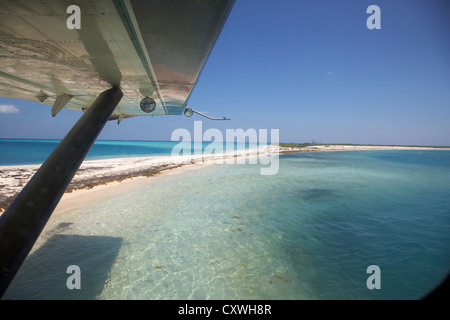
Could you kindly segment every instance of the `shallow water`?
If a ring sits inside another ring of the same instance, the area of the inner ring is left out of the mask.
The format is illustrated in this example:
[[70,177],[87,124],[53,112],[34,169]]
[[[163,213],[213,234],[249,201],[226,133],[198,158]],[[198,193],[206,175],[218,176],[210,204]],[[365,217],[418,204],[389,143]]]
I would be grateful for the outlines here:
[[[207,167],[177,175],[159,176],[140,189],[52,218],[4,298],[38,299],[419,299],[439,283],[450,269],[450,151],[367,151],[304,153],[281,155],[278,175],[262,176],[258,165],[226,165]],[[79,265],[81,272],[81,290],[68,290],[66,285],[68,265]],[[380,267],[381,289],[368,290],[365,282],[370,275],[365,271],[370,264]]]

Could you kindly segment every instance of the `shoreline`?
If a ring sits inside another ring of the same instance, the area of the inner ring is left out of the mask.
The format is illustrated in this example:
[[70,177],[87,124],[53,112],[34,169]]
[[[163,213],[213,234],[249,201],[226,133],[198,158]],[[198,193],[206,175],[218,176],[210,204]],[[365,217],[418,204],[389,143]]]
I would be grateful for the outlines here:
[[[264,146],[266,147],[243,150],[235,150],[231,152],[205,155],[201,154],[174,156],[131,157],[123,158],[117,158],[94,160],[88,160],[83,162],[67,188],[63,196],[85,190],[91,190],[99,186],[103,186],[135,180],[138,178],[147,178],[161,175],[179,168],[197,168],[202,166],[227,163],[243,157],[248,158],[266,154],[278,153],[278,149],[271,146]],[[36,171],[40,168],[41,164],[27,165],[0,166],[0,215],[3,213],[16,196],[34,175]]]
[[436,147],[414,146],[387,146],[365,145],[338,145],[328,144],[326,145],[322,145],[299,147],[280,147],[280,153],[303,152],[313,152],[336,151],[353,151],[376,150],[450,150],[450,147]]
[[[84,161],[68,187],[55,210],[59,212],[82,206],[89,202],[114,195],[149,182],[148,178],[168,174],[174,174],[209,165],[229,163],[232,158],[244,158],[256,157],[260,155],[307,152],[350,151],[373,150],[450,150],[450,148],[420,147],[347,145],[330,145],[299,147],[288,147],[268,146],[247,150],[236,150],[232,152],[208,155],[163,156],[119,158]],[[0,216],[38,169],[41,165],[32,165],[0,166]],[[77,198],[83,196],[83,201]]]

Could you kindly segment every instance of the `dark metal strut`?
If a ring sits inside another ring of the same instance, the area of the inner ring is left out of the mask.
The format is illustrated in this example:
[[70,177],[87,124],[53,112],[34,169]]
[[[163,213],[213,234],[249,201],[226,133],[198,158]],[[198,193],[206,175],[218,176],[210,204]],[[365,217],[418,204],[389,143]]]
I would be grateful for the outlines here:
[[1,298],[33,246],[79,167],[106,123],[108,119],[122,98],[123,94],[119,87],[114,87],[101,93],[91,106],[70,131],[18,195],[7,209],[0,217],[0,296]]

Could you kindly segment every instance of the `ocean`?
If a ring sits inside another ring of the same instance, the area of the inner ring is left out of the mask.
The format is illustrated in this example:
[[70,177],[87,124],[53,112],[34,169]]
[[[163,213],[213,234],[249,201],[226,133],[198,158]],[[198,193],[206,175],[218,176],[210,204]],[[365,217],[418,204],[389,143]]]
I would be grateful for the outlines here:
[[[279,170],[275,175],[261,176],[258,164],[215,165],[203,167],[180,174],[159,176],[143,187],[51,218],[30,254],[3,298],[8,299],[252,299],[419,299],[439,284],[450,270],[450,150],[409,150],[405,151],[349,151],[294,153],[280,155]],[[81,289],[67,289],[71,274],[67,268],[72,265],[79,266]],[[377,266],[376,272],[369,266]]]
[[[171,155],[173,148],[181,142],[177,141],[132,141],[110,140],[97,140],[87,155],[85,160],[92,160],[131,157],[162,156]],[[29,139],[0,139],[0,166],[39,164],[43,163],[51,153],[57,146],[61,140]],[[231,143],[224,142],[222,146],[224,153],[227,149],[232,150],[239,150],[256,146],[256,144],[246,142],[246,143],[235,142]],[[196,147],[195,143],[183,142],[183,146],[188,146],[190,143],[190,151],[193,155]],[[211,143],[209,142],[202,142],[202,151]]]

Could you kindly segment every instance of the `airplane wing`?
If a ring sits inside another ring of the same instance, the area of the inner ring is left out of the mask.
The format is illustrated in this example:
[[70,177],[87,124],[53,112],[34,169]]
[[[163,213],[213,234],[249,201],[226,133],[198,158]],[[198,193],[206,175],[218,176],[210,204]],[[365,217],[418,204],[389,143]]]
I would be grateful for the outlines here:
[[[0,96],[33,101],[51,105],[53,116],[62,108],[83,111],[88,108],[100,93],[114,85],[120,87],[124,95],[111,117],[118,118],[146,115],[182,115],[189,97],[198,79],[200,73],[233,5],[233,0],[71,0],[1,0],[0,5]],[[151,97],[157,106],[149,113],[139,107],[144,97]],[[68,27],[76,18],[76,11],[67,11],[70,5],[76,5],[80,9],[79,22],[80,29]]]
[[144,115],[191,115],[195,111],[185,106],[233,4],[232,0],[7,0],[0,0],[0,96],[34,101],[51,105],[53,117],[63,108],[86,111],[0,217],[0,299],[6,290],[37,239],[67,187],[104,126],[107,120]]

